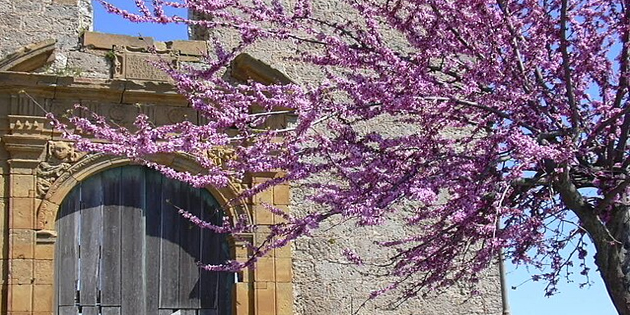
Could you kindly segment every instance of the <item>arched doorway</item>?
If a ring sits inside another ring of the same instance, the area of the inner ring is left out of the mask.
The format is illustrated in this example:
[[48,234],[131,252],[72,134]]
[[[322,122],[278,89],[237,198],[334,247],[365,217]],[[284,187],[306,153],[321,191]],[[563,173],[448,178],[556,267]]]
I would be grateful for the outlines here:
[[169,179],[157,172],[140,166],[125,166],[107,170],[97,174],[78,184],[65,198],[60,208],[57,222],[56,267],[56,309],[58,315],[77,314],[92,314],[113,315],[136,314],[227,315],[232,313],[233,274],[202,271],[195,263],[220,263],[230,258],[230,250],[225,235],[217,234],[198,228],[179,215],[174,205],[186,209],[206,221],[221,222],[223,215],[215,199],[206,190],[193,188],[183,183]]

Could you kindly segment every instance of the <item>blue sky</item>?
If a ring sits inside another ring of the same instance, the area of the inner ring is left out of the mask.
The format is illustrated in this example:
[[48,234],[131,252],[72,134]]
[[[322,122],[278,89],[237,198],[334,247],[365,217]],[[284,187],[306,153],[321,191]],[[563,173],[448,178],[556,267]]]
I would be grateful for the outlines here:
[[[508,263],[507,269],[509,287],[516,286],[516,290],[509,289],[509,298],[512,315],[615,315],[616,313],[605,290],[598,272],[591,259],[590,267],[592,271],[590,277],[592,285],[581,290],[576,283],[561,282],[559,286],[560,293],[548,298],[544,296],[545,283],[528,281],[530,277],[525,267],[514,268],[516,267]],[[150,36],[157,40],[164,41],[187,38],[187,30],[185,26],[179,25],[165,25],[142,23],[132,23],[117,16],[106,13],[99,4],[95,4],[95,25],[94,30],[101,32],[139,36]],[[132,0],[110,0],[110,2],[131,11],[135,8]],[[595,252],[591,247],[590,254]],[[582,279],[576,279],[579,283]]]

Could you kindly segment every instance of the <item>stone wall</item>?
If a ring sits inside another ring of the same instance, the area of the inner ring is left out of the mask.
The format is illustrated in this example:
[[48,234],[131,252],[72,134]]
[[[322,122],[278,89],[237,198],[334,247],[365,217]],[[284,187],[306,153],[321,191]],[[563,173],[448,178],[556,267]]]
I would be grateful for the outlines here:
[[[490,268],[484,282],[478,287],[482,295],[471,297],[468,291],[458,286],[427,298],[413,298],[396,308],[392,308],[391,302],[395,302],[398,297],[391,295],[368,302],[359,310],[359,306],[364,302],[372,290],[383,288],[391,282],[391,278],[376,276],[376,270],[362,269],[345,263],[342,253],[344,248],[353,248],[369,262],[383,262],[383,258],[387,253],[377,248],[372,242],[376,239],[388,240],[418,232],[405,230],[402,223],[394,218],[389,225],[372,228],[356,228],[353,222],[330,222],[328,226],[323,226],[311,237],[300,238],[293,245],[293,286],[295,294],[294,305],[296,314],[305,315],[354,314],[358,309],[360,314],[387,314],[391,315],[434,314],[501,314],[500,282],[498,268]],[[288,60],[297,53],[298,46],[290,42],[262,41],[246,49],[247,53],[285,74],[293,81],[299,84],[317,84],[323,77],[321,70],[310,65]],[[330,23],[343,23],[348,20],[360,21],[360,17],[351,17],[354,10],[340,0],[313,1],[314,15]],[[293,182],[291,189],[292,196],[290,211],[299,212],[314,210],[319,206],[309,201],[308,197],[312,193]],[[229,47],[234,46],[238,43],[238,34],[228,29],[218,29],[208,33],[194,28],[191,34],[203,40],[210,36],[218,38]],[[377,129],[383,134],[400,134],[404,132],[413,132],[413,126],[401,128],[384,117],[377,117],[365,130]],[[409,49],[403,40],[393,30],[385,31],[384,37],[390,38],[390,45],[396,45],[402,50]],[[317,45],[302,44],[299,49],[317,49]],[[322,182],[330,178],[320,178]]]
[[57,46],[65,50],[78,49],[78,36],[81,32],[91,30],[92,26],[92,8],[90,0],[0,0],[0,59],[9,53],[25,45],[51,38],[57,39]]
[[[37,166],[46,159],[45,150],[49,140],[60,140],[49,131],[43,132],[43,111],[18,90],[25,89],[47,108],[60,112],[78,101],[117,121],[130,122],[140,109],[161,123],[173,123],[190,112],[183,99],[176,97],[168,83],[151,76],[150,71],[137,71],[130,76],[124,69],[125,59],[135,57],[137,52],[113,47],[153,45],[179,54],[182,61],[189,62],[189,57],[199,53],[199,42],[175,42],[170,45],[132,37],[86,33],[81,41],[80,35],[91,28],[91,8],[89,0],[0,0],[0,59],[21,46],[51,38],[57,40],[54,58],[48,65],[36,70],[39,74],[22,74],[0,73],[0,132],[4,145],[0,145],[0,232],[2,285],[0,293],[0,314],[51,314],[53,253],[55,247],[38,237],[38,210],[44,200],[37,193]],[[369,261],[379,261],[385,253],[376,251],[372,241],[380,237],[390,237],[407,233],[395,219],[391,225],[370,229],[356,229],[352,222],[333,222],[310,237],[303,237],[290,248],[278,249],[271,256],[261,260],[256,270],[243,272],[238,295],[237,314],[249,315],[272,314],[351,314],[364,302],[370,291],[386,285],[391,279],[361,274],[364,270],[342,263],[341,251],[347,247],[357,248]],[[437,296],[413,299],[396,309],[390,309],[391,296],[368,303],[361,309],[360,314],[500,314],[499,274],[492,268],[480,289],[484,295],[470,299],[467,293],[455,288]],[[250,54],[283,73],[296,82],[306,84],[315,83],[322,76],[318,69],[286,60],[295,53],[295,46],[266,42],[248,50]],[[309,192],[295,183],[289,200],[289,186],[283,186],[261,193],[250,205],[252,220],[264,226],[276,222],[277,218],[262,210],[260,203],[270,203],[294,212],[307,211],[317,206],[308,202]],[[323,15],[332,20],[344,19],[344,9],[331,1],[321,3]],[[254,59],[247,59],[245,68],[271,69]],[[259,174],[251,178],[253,183],[262,182],[276,174]],[[391,126],[382,120],[379,128],[391,131]],[[226,31],[218,34],[229,40],[232,35]]]

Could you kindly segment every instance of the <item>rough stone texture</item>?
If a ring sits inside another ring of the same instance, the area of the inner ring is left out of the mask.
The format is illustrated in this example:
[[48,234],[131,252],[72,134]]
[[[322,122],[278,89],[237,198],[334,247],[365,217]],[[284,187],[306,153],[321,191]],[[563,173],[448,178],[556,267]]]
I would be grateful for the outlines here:
[[[501,300],[498,267],[490,268],[478,288],[480,295],[471,296],[469,288],[455,286],[442,292],[424,297],[411,298],[398,306],[399,296],[394,292],[366,302],[371,291],[380,289],[391,283],[392,278],[381,276],[385,270],[368,267],[359,267],[348,263],[342,254],[343,249],[351,248],[362,257],[367,266],[386,263],[387,251],[375,245],[374,242],[401,238],[415,231],[408,228],[394,215],[385,225],[367,228],[357,228],[352,220],[344,222],[339,218],[334,218],[325,224],[310,237],[303,237],[293,244],[293,283],[295,295],[294,305],[296,314],[304,315],[347,314],[376,314],[403,315],[476,314],[480,315],[501,314]],[[294,184],[291,190],[291,211],[297,213],[317,210],[319,206],[307,200],[313,192]],[[331,180],[323,177],[319,180]]]
[[83,31],[92,29],[92,9],[90,0],[69,1],[15,0],[0,0],[0,58],[22,46],[50,38],[58,39],[57,46],[64,51],[75,49],[78,43],[78,35]]

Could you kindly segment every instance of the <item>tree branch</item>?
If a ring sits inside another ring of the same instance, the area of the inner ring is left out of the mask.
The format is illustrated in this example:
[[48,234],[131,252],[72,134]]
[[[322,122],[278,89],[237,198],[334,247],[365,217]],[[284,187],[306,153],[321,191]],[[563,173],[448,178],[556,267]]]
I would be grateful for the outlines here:
[[560,48],[562,56],[562,64],[564,72],[564,78],[566,90],[566,96],[567,96],[571,111],[571,122],[574,139],[579,133],[579,115],[571,76],[572,74],[570,63],[570,56],[568,51],[569,43],[567,36],[568,10],[568,0],[562,0],[560,16]]

